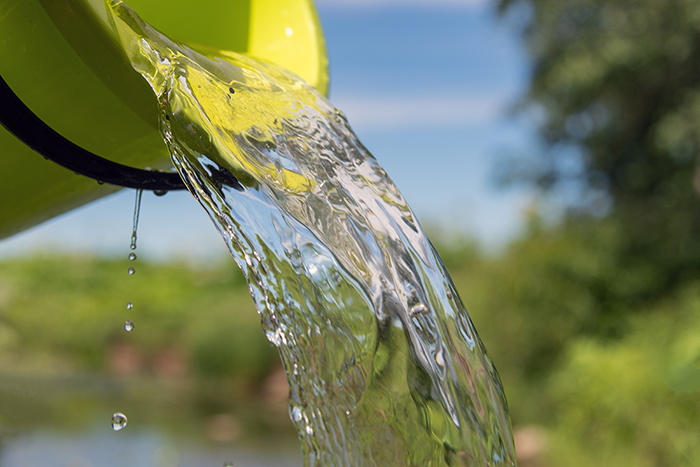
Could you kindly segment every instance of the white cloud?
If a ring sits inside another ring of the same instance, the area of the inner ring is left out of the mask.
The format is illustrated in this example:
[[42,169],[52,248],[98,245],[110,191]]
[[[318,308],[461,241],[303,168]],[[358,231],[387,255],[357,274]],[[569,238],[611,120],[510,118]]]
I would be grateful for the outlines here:
[[342,96],[332,96],[331,100],[334,105],[345,113],[351,125],[356,128],[383,130],[387,129],[450,127],[489,123],[503,115],[509,103],[508,97],[503,95],[456,95],[425,97],[358,97]]
[[419,5],[435,7],[440,6],[446,6],[462,8],[473,8],[493,3],[493,0],[314,0],[319,5],[336,6],[356,8],[363,8],[380,7],[389,5],[394,6]]

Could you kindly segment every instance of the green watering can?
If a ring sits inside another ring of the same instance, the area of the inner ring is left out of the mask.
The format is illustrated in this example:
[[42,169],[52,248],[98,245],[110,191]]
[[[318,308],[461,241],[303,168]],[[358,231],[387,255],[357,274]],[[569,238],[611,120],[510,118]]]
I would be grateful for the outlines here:
[[[156,100],[146,82],[132,68],[110,21],[105,0],[0,0],[0,184],[0,239],[124,187],[151,190],[158,193],[185,188],[177,174],[167,171],[171,166],[168,153],[158,131]],[[173,39],[201,51],[229,50],[279,65],[297,74],[326,95],[328,86],[327,59],[320,25],[311,0],[128,0],[128,4],[146,21]]]

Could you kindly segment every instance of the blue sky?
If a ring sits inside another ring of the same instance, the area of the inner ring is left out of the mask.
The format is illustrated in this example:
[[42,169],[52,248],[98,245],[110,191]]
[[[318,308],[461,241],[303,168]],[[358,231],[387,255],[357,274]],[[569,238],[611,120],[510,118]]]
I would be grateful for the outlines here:
[[[489,247],[498,246],[518,232],[524,211],[532,201],[532,196],[522,191],[498,189],[494,183],[495,166],[504,154],[529,152],[536,146],[533,128],[527,122],[509,117],[509,110],[527,87],[528,69],[526,56],[515,30],[495,15],[492,2],[484,0],[317,0],[317,6],[324,30],[330,63],[331,102],[344,112],[365,146],[379,159],[425,226],[436,226],[449,232],[470,235]],[[0,257],[46,250],[81,251],[113,255],[128,251],[134,195],[129,189],[62,216],[0,243]],[[226,253],[222,241],[197,203],[187,193],[171,193],[160,199],[147,192],[143,201],[138,247],[142,255],[154,259],[178,257],[207,262]]]

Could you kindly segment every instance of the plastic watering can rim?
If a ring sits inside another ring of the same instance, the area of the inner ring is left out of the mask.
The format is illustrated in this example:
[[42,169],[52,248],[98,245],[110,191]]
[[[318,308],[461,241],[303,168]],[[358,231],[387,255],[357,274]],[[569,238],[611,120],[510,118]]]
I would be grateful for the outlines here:
[[[248,0],[234,3],[246,21],[248,37],[243,40],[239,37],[234,47],[218,47],[216,43],[195,40],[194,46],[202,45],[207,49],[231,50],[271,62],[290,69],[306,79],[322,93],[326,95],[328,79],[325,47],[318,20],[311,0]],[[186,188],[176,173],[138,169],[103,158],[62,136],[33,112],[0,75],[0,123],[20,140],[45,157],[74,172],[104,183],[125,187],[162,192]],[[132,108],[131,90],[125,90],[122,81],[132,81],[134,70],[124,68],[124,59],[120,41],[112,27],[103,0],[38,0],[66,40],[82,59],[113,93]],[[138,3],[149,4],[146,0],[132,0],[138,9]],[[135,92],[135,100],[144,99],[143,93]],[[91,36],[99,37],[97,41],[89,40]],[[164,33],[170,35],[170,31],[164,28]],[[179,39],[177,31],[173,38]]]
[[174,173],[144,170],[117,163],[101,157],[75,144],[54,130],[29,109],[0,76],[0,124],[34,150],[46,158],[78,174],[97,180],[99,184],[106,183],[128,188],[152,190],[157,194],[163,194],[168,191],[186,189],[179,175]]

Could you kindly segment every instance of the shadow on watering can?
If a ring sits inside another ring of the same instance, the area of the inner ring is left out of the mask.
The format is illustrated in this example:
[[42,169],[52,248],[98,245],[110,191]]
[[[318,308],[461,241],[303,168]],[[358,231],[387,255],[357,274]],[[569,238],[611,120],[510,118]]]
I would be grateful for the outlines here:
[[[158,131],[157,106],[150,88],[129,63],[103,0],[0,0],[0,121],[5,128],[0,127],[0,198],[0,238],[6,237],[76,207],[125,187],[162,191],[185,188],[176,173],[156,171],[171,168],[169,156]],[[311,0],[209,0],[203,3],[184,0],[130,0],[129,4],[147,21],[171,37],[196,49],[209,51],[226,50],[244,54],[284,67],[300,76],[325,94],[328,86],[327,61],[320,26]],[[45,161],[40,154],[64,166]]]

